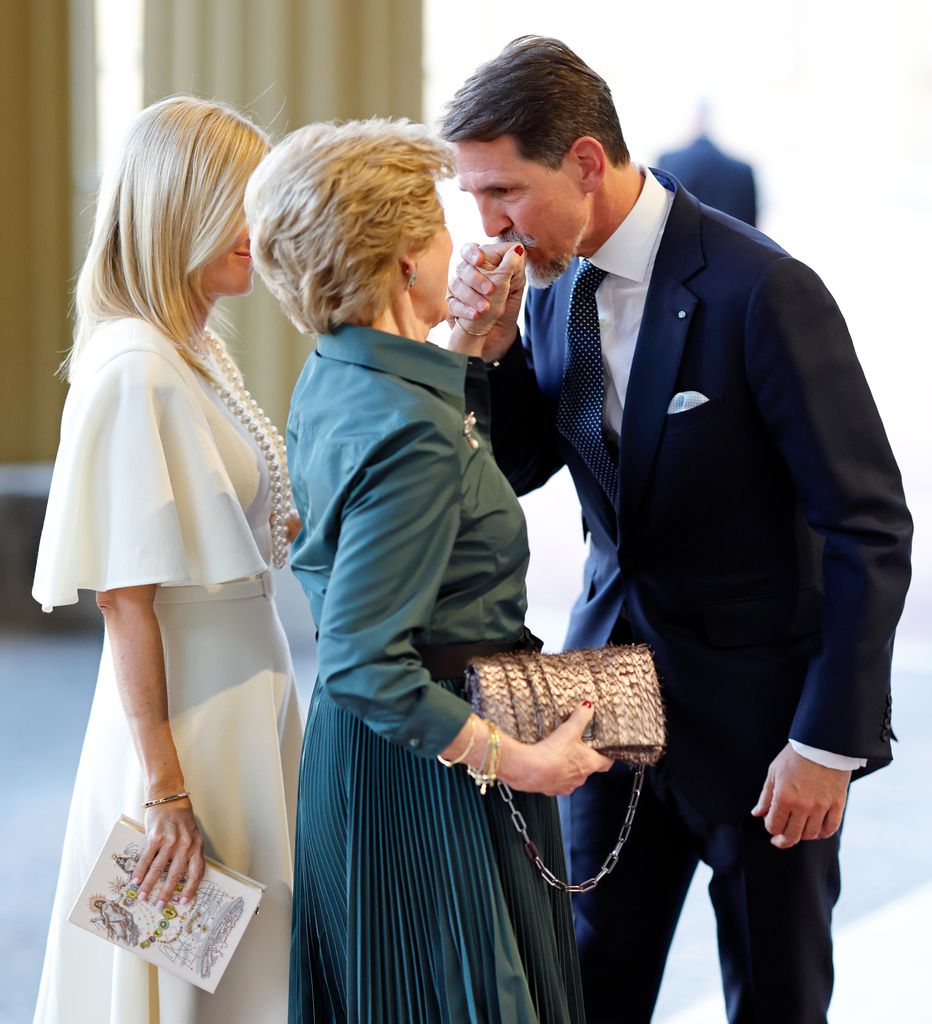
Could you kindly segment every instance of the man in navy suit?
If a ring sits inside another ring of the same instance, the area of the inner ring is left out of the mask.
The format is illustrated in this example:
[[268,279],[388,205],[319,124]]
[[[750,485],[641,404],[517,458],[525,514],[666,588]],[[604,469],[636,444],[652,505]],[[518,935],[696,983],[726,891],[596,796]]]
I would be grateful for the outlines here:
[[[505,315],[487,336],[495,454],[519,493],[540,486],[565,463],[573,474],[590,543],[582,591],[572,613],[568,648],[635,640],[653,647],[668,710],[668,753],[648,776],[634,828],[617,869],[596,891],[574,902],[589,1024],[649,1022],[681,905],[699,858],[709,865],[728,1015],[732,1024],[824,1024],[832,986],[831,913],[839,891],[838,834],[852,772],[868,771],[891,760],[890,665],[893,636],[908,585],[911,526],[899,473],[840,311],[817,275],[755,229],[699,203],[671,176],[630,161],[609,89],[599,76],[558,40],[523,36],[474,73],[451,101],[440,128],[456,149],[460,186],[474,196],[492,245],[468,247],[451,285],[450,310],[465,326],[486,301],[485,267],[517,240],[527,246],[529,283],[523,339],[516,328],[521,289],[510,295]],[[614,842],[628,799],[630,775],[619,767],[584,786],[564,807],[565,837],[574,881],[594,875]]]
[[660,155],[659,167],[673,174],[684,187],[704,203],[754,226],[756,222],[757,208],[756,189],[753,171],[750,165],[725,154],[704,131],[688,146]]

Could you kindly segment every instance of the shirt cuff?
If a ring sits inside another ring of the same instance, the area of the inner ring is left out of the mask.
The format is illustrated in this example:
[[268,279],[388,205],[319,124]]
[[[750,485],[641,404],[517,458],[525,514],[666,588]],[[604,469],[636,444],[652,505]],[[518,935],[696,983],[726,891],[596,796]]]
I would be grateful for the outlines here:
[[851,771],[866,766],[867,762],[866,758],[851,757],[815,748],[801,743],[790,738],[789,743],[797,754],[822,766],[838,770]]
[[472,712],[472,708],[465,700],[431,681],[426,688],[414,712],[406,718],[404,724],[392,738],[412,753],[426,757],[433,757],[444,751],[463,728]]

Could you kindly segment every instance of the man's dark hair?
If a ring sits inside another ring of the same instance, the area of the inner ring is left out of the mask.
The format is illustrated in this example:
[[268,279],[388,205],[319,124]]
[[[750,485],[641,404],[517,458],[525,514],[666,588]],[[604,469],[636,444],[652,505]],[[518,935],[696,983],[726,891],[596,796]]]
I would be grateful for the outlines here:
[[486,142],[508,135],[514,138],[520,155],[556,170],[577,138],[587,135],[599,140],[612,164],[625,166],[630,160],[608,84],[561,41],[551,38],[529,35],[512,40],[497,57],[478,68],[452,98],[440,123],[440,135],[449,142],[475,141]]

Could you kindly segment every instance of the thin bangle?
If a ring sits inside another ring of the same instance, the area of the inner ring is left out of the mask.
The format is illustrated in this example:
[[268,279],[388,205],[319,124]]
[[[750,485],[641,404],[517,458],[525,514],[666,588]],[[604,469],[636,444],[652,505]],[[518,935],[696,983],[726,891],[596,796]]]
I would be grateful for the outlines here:
[[455,758],[451,760],[447,760],[438,754],[437,759],[444,767],[449,768],[458,764],[462,763],[471,751],[475,742],[476,734],[476,719],[474,715],[470,715],[470,734],[466,745],[462,752]]
[[478,338],[484,338],[491,332],[487,332],[480,334],[467,330],[460,322],[460,318],[456,317],[454,321],[459,328],[465,333],[470,336]]
[[189,791],[181,791],[181,792],[150,800],[144,802],[144,807],[148,808],[191,797]]

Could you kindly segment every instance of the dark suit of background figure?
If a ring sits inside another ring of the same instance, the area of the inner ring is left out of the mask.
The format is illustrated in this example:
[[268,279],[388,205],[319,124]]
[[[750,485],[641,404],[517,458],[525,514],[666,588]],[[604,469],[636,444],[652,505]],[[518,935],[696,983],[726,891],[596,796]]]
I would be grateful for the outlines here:
[[[579,455],[554,429],[563,376],[566,321],[576,262],[551,288],[528,293],[524,336],[492,374],[494,452],[519,494],[539,486],[565,462],[573,475],[591,538],[582,592],[572,612],[567,648],[634,640],[653,647],[668,710],[668,750],[659,768],[651,770],[631,839],[616,870],[597,891],[574,901],[590,1024],[649,1021],[672,933],[698,857],[710,864],[729,1020],[799,1024],[824,1020],[832,982],[830,917],[838,892],[838,836],[781,850],[772,847],[762,821],[750,817],[771,761],[791,738],[813,747],[869,759],[867,771],[890,761],[890,664],[893,636],[908,585],[911,526],[898,470],[839,309],[817,275],[762,234],[703,205],[664,173],[654,172],[675,195],[655,263],[629,381],[620,437],[618,502],[612,505]],[[564,804],[565,837],[575,881],[594,875],[617,835],[630,787],[623,770],[594,778]],[[671,397],[692,389],[711,400],[685,413],[667,415]]]
[[674,175],[685,188],[704,203],[739,219],[752,226],[756,225],[757,201],[754,175],[751,165],[725,155],[706,134],[702,134],[691,144],[683,148],[663,154],[658,161],[660,167]]

